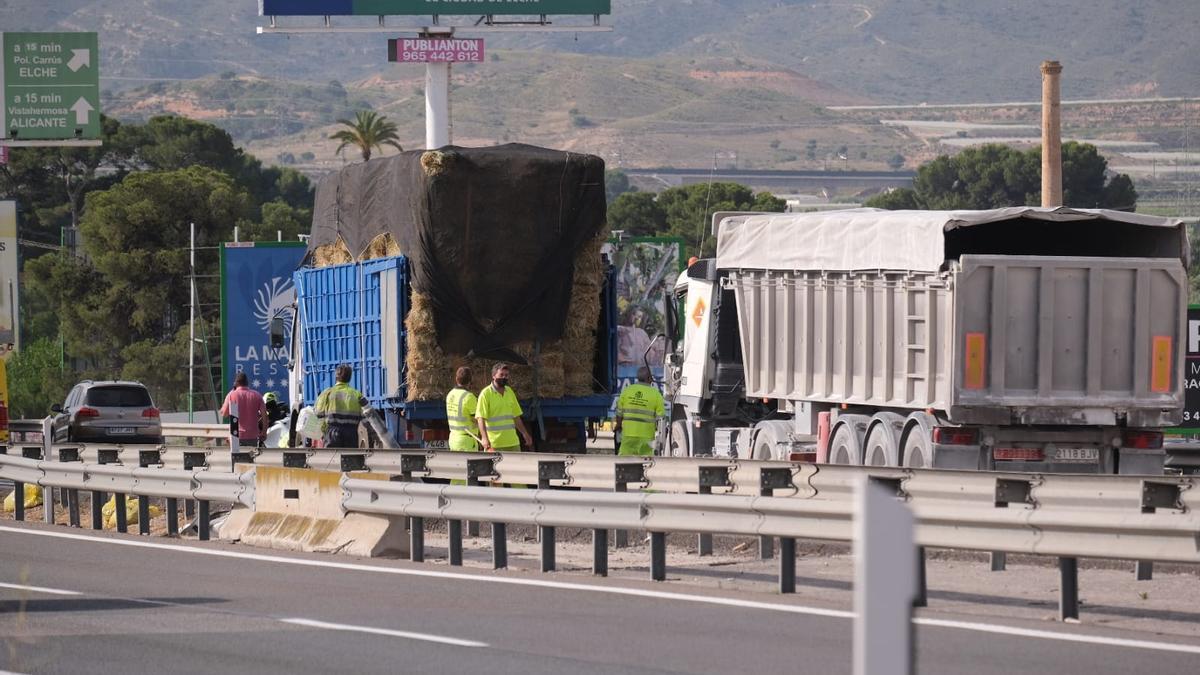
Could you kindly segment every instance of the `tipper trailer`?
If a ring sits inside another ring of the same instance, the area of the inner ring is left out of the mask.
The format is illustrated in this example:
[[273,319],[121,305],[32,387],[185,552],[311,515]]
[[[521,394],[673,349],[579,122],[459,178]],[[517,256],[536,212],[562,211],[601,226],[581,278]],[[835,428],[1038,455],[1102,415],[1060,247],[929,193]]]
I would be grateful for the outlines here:
[[983,211],[887,211],[860,209],[812,214],[716,214],[717,256],[691,265],[676,284],[683,328],[667,361],[670,420],[661,438],[669,454],[810,460],[843,464],[995,470],[1118,473],[1162,473],[1162,428],[1180,423],[1184,399],[1181,378],[1186,322],[1188,244],[1183,222],[1116,211],[1021,207]]

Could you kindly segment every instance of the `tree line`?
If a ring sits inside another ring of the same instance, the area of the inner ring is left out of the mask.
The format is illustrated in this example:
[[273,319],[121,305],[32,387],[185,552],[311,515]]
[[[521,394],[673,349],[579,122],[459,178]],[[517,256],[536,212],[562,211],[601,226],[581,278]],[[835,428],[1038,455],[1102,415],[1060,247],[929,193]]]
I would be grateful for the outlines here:
[[[101,148],[13,148],[7,166],[0,166],[0,198],[17,200],[22,239],[65,245],[56,253],[25,247],[22,274],[22,350],[10,359],[9,376],[13,416],[42,417],[53,402],[60,401],[72,384],[83,377],[135,379],[147,384],[164,410],[186,406],[188,349],[189,257],[190,224],[196,224],[199,316],[215,355],[219,338],[218,245],[232,240],[235,226],[242,240],[292,239],[310,229],[313,193],[309,179],[290,168],[269,167],[236,146],[228,133],[213,125],[176,116],[160,116],[135,125],[104,117]],[[208,370],[196,378],[208,385]]]

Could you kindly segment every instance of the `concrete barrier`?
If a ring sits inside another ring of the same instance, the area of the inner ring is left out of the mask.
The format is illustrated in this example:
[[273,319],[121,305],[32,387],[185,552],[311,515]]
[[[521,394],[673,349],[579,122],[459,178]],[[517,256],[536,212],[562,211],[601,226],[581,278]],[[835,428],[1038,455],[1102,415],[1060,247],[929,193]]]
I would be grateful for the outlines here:
[[[388,555],[403,556],[409,552],[403,517],[345,512],[342,507],[341,473],[306,469],[257,466],[255,480],[255,509],[235,509],[219,531],[220,538],[275,549],[339,553],[367,557]],[[354,478],[387,481],[389,476],[378,474],[354,473]]]

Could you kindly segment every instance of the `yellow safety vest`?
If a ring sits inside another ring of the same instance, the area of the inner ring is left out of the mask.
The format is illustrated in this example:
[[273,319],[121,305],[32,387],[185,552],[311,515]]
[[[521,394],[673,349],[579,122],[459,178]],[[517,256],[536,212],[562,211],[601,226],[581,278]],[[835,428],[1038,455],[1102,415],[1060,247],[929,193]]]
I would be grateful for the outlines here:
[[489,385],[479,393],[475,416],[479,419],[484,419],[486,423],[488,440],[493,448],[506,448],[519,446],[520,442],[516,429],[515,419],[524,413],[511,386],[506,386],[503,394],[496,391],[493,385]]
[[357,426],[364,416],[362,410],[365,400],[362,394],[346,383],[339,382],[324,391],[319,395],[314,407],[316,415],[322,420],[324,429],[331,425],[338,426]]
[[450,391],[446,398],[446,412],[450,433],[448,445],[450,450],[469,451],[475,451],[480,449],[475,437],[477,430],[475,416],[477,405],[477,397],[469,391],[461,388],[455,388]]
[[617,415],[622,417],[622,433],[625,438],[650,439],[655,438],[657,418],[665,415],[663,397],[656,387],[640,383],[633,383],[624,388],[617,402]]

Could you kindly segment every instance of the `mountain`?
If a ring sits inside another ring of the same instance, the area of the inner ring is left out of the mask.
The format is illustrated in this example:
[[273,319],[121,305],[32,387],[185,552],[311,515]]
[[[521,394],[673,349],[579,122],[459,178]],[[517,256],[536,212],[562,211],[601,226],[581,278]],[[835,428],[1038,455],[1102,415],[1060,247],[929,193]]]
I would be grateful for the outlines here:
[[[1200,89],[1200,53],[1194,47],[1200,7],[1196,0],[1162,0],[1135,4],[1124,0],[1012,0],[960,3],[939,0],[874,0],[867,2],[800,2],[796,0],[613,0],[612,33],[528,33],[487,36],[488,48],[653,59],[723,58],[773,66],[823,83],[854,96],[881,102],[954,102],[1035,99],[1039,90],[1038,63],[1055,58],[1065,65],[1063,90],[1065,98],[1195,95]],[[97,30],[100,34],[105,87],[117,90],[150,80],[188,78],[225,73],[320,82],[357,80],[388,69],[384,34],[255,35],[255,26],[263,23],[254,0],[6,0],[0,7],[0,25],[7,30]],[[334,20],[340,25],[373,23],[373,18]],[[312,19],[282,18],[283,25],[312,24]],[[392,18],[393,25],[418,21]]]

